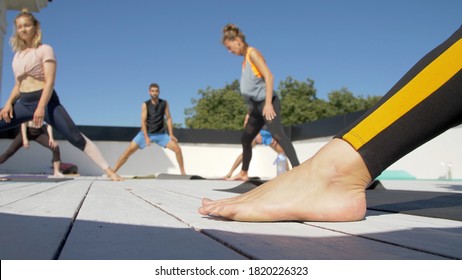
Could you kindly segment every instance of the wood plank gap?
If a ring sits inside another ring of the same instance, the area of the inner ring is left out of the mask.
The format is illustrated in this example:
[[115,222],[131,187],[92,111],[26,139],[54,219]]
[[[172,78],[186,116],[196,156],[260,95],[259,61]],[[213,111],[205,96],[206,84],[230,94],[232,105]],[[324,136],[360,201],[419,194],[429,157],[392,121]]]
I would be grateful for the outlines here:
[[21,198],[13,201],[11,201],[5,204],[1,205],[0,206],[1,207],[7,206],[14,203],[18,202],[25,199],[30,198],[43,193],[57,188],[61,186],[63,184],[59,184],[61,185],[54,186],[35,193]]
[[87,190],[81,200],[72,218],[72,220],[65,234],[58,247],[56,252],[53,257],[53,260],[58,260],[66,243],[69,236],[72,230],[74,224],[82,206],[90,190],[93,185],[94,181],[92,181],[92,183],[88,186]]
[[[158,205],[156,205],[138,195],[137,195],[131,191],[129,191],[132,195],[142,200],[150,205],[151,205],[157,209],[170,216],[182,223],[186,225],[190,228],[199,233],[225,246],[226,247],[242,256],[251,260],[255,260],[256,258],[249,255],[236,248],[223,240],[217,238],[213,236],[208,234],[200,229],[195,227],[189,223],[175,215],[169,212]],[[189,197],[196,198],[198,197],[196,197],[187,195],[179,193],[176,193],[182,195]]]
[[246,258],[250,260],[258,260],[255,257],[243,252],[244,251],[240,250],[233,246],[229,243],[225,242],[225,241],[207,233],[208,232],[203,231],[200,229],[196,229],[196,231],[221,244],[241,255]]

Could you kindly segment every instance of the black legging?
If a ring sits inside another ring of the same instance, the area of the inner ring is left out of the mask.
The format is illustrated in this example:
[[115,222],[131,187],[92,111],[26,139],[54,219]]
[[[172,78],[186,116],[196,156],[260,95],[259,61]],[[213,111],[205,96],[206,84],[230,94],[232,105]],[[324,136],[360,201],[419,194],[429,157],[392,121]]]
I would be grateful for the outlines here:
[[372,178],[376,177],[384,170],[399,159],[421,145],[447,130],[462,123],[462,28],[459,28],[453,35],[426,55],[410,69],[386,95],[371,109],[359,119],[335,136],[348,142],[362,157],[369,171]]
[[299,162],[294,148],[290,140],[284,132],[280,116],[280,109],[281,107],[279,98],[275,95],[272,100],[273,106],[277,116],[271,121],[267,121],[262,114],[265,101],[256,102],[254,101],[250,101],[249,108],[249,117],[243,133],[241,137],[241,141],[243,148],[243,154],[242,171],[248,171],[252,155],[252,142],[264,125],[266,124],[273,137],[282,148],[289,159],[293,167],[298,166]]
[[[54,90],[46,108],[44,121],[49,124],[62,134],[64,138],[77,148],[83,151],[86,145],[86,141],[85,139],[65,109],[60,103],[59,98]],[[10,123],[7,123],[3,120],[0,121],[0,131],[10,129],[20,125],[22,123],[32,120],[43,90],[38,90],[38,91],[27,93],[21,93],[19,99],[15,102],[13,110],[13,117]]]
[[[49,142],[50,138],[44,127],[39,128],[35,128],[27,127],[27,138],[30,140],[35,141],[52,151],[53,155],[52,162],[60,162],[60,154],[59,145],[53,148],[49,146]],[[23,146],[23,142],[22,133],[20,132],[15,138],[12,142],[9,147],[0,157],[0,164],[4,163],[7,160],[12,156]]]

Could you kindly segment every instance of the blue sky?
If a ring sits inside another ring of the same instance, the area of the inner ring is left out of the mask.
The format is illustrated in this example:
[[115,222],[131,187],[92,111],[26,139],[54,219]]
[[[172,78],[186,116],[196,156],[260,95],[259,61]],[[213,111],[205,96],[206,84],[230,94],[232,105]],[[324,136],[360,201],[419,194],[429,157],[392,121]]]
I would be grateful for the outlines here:
[[[166,1],[146,0],[115,1],[111,0],[54,0],[36,16],[41,22],[44,35],[44,42],[53,46],[58,60],[56,88],[62,102],[78,125],[140,126],[141,103],[148,99],[148,85],[152,82],[160,83],[161,97],[169,101],[174,123],[184,123],[184,109],[192,106],[191,98],[199,98],[198,89],[220,88],[240,77],[241,58],[228,53],[220,43],[222,27],[228,23],[236,23],[246,35],[248,43],[261,51],[275,77],[275,87],[289,75],[298,80],[314,79],[318,98],[326,99],[329,92],[345,87],[357,95],[383,95],[419,59],[453,33],[462,23],[462,0],[391,0],[383,1],[361,0],[238,0],[232,1],[210,0],[172,0]],[[16,11],[8,11],[8,31],[5,37],[1,103],[5,102],[13,85],[11,62],[13,54],[8,44]]]

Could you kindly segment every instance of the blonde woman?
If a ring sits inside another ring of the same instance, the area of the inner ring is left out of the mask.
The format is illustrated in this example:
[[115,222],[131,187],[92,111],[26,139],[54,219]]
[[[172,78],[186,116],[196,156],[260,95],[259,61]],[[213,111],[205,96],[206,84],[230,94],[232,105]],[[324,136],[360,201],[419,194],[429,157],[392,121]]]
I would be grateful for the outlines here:
[[94,143],[82,134],[61,104],[54,87],[57,66],[57,62],[52,47],[42,43],[40,24],[33,14],[24,9],[16,17],[14,21],[14,33],[9,41],[15,53],[13,60],[13,70],[15,78],[15,83],[8,100],[0,112],[0,130],[6,130],[31,120],[36,127],[40,127],[44,121],[55,128],[73,145],[87,154],[106,174],[112,180],[122,180],[119,176],[112,170]]

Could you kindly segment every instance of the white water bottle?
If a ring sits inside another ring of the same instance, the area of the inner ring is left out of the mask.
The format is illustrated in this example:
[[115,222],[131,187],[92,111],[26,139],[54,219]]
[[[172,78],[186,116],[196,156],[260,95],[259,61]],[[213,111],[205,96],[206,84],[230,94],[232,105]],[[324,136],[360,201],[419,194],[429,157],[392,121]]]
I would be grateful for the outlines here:
[[275,161],[276,166],[277,170],[277,176],[278,176],[286,172],[287,159],[286,159],[285,155],[281,153],[280,155],[279,153]]

